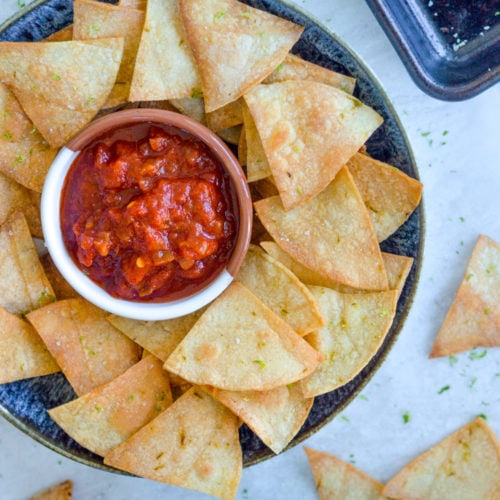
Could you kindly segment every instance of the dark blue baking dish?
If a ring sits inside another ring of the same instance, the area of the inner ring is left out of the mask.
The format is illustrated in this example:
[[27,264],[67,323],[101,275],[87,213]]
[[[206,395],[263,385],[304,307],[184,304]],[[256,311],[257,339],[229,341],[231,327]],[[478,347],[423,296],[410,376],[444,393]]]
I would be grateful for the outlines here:
[[458,101],[473,97],[496,83],[500,80],[500,0],[365,0],[389,38],[416,84],[426,93],[441,100]]

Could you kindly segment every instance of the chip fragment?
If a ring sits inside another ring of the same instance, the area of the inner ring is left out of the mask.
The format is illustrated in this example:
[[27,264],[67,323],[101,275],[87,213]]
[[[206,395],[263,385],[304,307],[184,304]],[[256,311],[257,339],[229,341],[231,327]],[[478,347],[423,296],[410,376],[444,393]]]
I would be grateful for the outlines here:
[[72,500],[72,494],[73,484],[71,480],[67,480],[60,483],[54,485],[37,493],[29,498],[28,500]]

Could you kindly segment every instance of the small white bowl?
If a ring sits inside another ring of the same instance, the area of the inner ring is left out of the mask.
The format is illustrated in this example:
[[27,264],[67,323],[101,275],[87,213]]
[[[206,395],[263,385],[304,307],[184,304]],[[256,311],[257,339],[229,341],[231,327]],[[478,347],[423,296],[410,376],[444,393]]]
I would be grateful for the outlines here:
[[[114,314],[138,320],[163,320],[182,316],[195,311],[208,304],[223,292],[232,281],[237,273],[247,251],[251,236],[252,216],[252,206],[251,197],[245,176],[237,160],[222,140],[201,124],[183,115],[164,110],[143,108],[116,112],[94,121],[61,149],[51,165],[43,189],[41,205],[41,219],[46,246],[55,264],[68,283],[83,297],[102,309]],[[137,302],[114,297],[89,278],[76,264],[67,250],[63,239],[60,216],[61,196],[68,170],[82,149],[107,131],[122,126],[144,122],[159,123],[173,126],[186,131],[206,144],[228,173],[237,196],[239,216],[237,237],[232,253],[226,266],[202,289],[181,299],[163,302]]]

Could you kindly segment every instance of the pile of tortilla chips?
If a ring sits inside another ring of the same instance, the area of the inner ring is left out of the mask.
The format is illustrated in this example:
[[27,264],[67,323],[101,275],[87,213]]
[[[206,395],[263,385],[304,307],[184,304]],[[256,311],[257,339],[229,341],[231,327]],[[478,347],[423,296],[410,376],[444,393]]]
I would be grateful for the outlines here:
[[[422,185],[402,172],[367,156],[364,144],[383,120],[376,112],[352,96],[355,80],[301,59],[290,52],[304,28],[234,0],[122,0],[117,6],[89,0],[74,0],[74,24],[40,43],[0,43],[0,317],[0,383],[62,371],[79,397],[48,412],[73,439],[104,458],[106,464],[142,476],[226,498],[235,497],[243,464],[237,429],[243,421],[271,449],[278,454],[294,439],[310,412],[314,397],[342,386],[359,374],[382,345],[394,318],[398,298],[413,262],[409,257],[381,253],[379,244],[403,224],[420,201]],[[111,316],[74,294],[48,256],[39,258],[31,236],[41,237],[38,204],[44,176],[57,150],[97,115],[125,106],[147,106],[178,110],[204,123],[238,147],[238,154],[254,190],[256,218],[254,239],[236,281],[211,305],[188,316],[168,321],[142,322]]]

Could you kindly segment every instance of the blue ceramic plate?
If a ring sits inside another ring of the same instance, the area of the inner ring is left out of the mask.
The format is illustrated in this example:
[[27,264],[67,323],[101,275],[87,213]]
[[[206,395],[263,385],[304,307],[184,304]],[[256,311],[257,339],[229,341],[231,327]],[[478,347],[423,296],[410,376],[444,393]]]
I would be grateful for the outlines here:
[[[390,102],[379,84],[359,59],[342,42],[315,21],[283,1],[265,0],[245,0],[245,3],[290,20],[306,27],[294,50],[306,59],[328,68],[354,76],[357,80],[355,95],[384,117],[384,124],[376,131],[367,144],[369,153],[376,158],[394,165],[413,177],[418,177],[414,160],[406,136]],[[46,410],[74,399],[76,395],[62,374],[57,374],[6,384],[0,387],[0,412],[8,420],[35,439],[59,453],[83,463],[106,470],[116,471],[104,465],[101,458],[84,449],[63,432],[49,417]],[[399,301],[395,321],[383,345],[369,363],[356,378],[341,388],[316,398],[309,417],[290,446],[296,445],[331,420],[345,405],[349,403],[381,364],[401,329],[415,293],[422,255],[423,225],[422,209],[418,208],[404,225],[381,246],[384,251],[413,257],[415,262]],[[47,0],[36,2],[21,15],[8,21],[0,30],[0,40],[23,41],[39,40],[71,23],[72,17],[72,0]],[[245,465],[250,465],[275,455],[244,425],[240,433]]]

